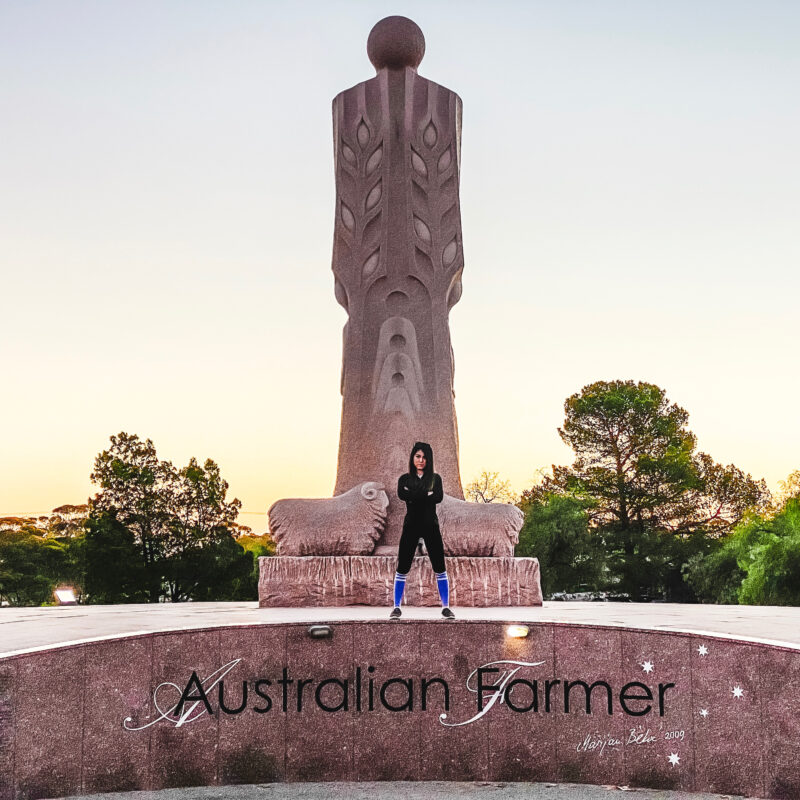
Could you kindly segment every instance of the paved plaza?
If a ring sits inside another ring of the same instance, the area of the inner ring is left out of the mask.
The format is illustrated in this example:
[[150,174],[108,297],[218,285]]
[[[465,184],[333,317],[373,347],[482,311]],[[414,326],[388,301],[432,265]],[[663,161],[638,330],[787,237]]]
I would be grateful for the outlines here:
[[[254,602],[154,604],[103,606],[67,606],[43,608],[0,608],[0,656],[66,644],[162,631],[187,630],[236,625],[253,625],[277,623],[331,623],[355,621],[388,621],[388,609],[372,607],[312,608],[261,608]],[[551,601],[539,607],[481,608],[456,608],[457,619],[478,621],[547,622],[616,626],[635,629],[691,632],[800,648],[800,609],[789,607],[735,606],[650,603],[563,602]],[[404,607],[403,620],[442,620],[438,608]]]
[[627,787],[540,783],[470,782],[341,782],[335,783],[267,784],[248,786],[212,787],[135,792],[75,796],[69,800],[175,800],[463,800],[737,800],[738,796],[641,789],[631,789]]

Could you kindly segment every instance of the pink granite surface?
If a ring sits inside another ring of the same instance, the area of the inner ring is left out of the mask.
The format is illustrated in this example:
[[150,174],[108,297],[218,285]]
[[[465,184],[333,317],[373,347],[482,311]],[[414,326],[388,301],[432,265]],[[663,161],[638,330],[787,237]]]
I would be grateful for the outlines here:
[[[371,705],[369,699],[369,680],[375,685],[393,676],[411,677],[417,684],[422,677],[423,663],[419,630],[413,625],[379,625],[368,628],[358,627],[354,628],[354,642],[362,667],[362,681],[367,690],[365,700],[356,711],[356,733],[353,744],[355,780],[368,781],[399,781],[416,780],[420,761],[422,724],[420,714],[392,710],[382,705],[378,696]],[[392,684],[386,691],[387,704],[397,709],[407,703],[407,689],[402,684]],[[395,719],[402,719],[403,725],[396,724]],[[369,666],[375,667],[370,673]]]
[[[570,712],[562,717],[555,734],[558,755],[558,779],[567,782],[578,781],[587,768],[587,762],[601,784],[625,784],[625,767],[622,743],[625,739],[626,718],[620,714],[607,715],[607,694],[593,689],[591,714],[587,714],[582,699],[582,691],[580,687],[570,693]],[[563,685],[566,676],[578,676],[591,686],[596,681],[605,681],[613,685],[617,684],[623,657],[620,630],[596,628],[582,628],[574,629],[558,626],[555,631],[555,664],[554,679],[562,681],[552,691],[552,709],[565,709]]]
[[[693,702],[696,720],[695,735],[695,748],[697,756],[697,778],[715,792],[749,795],[758,794],[765,782],[764,759],[764,734],[762,713],[761,671],[766,653],[747,644],[734,642],[710,642],[700,639],[692,648]],[[699,716],[702,709],[708,709],[708,716]],[[704,656],[700,654],[701,646],[708,651]],[[749,757],[745,759],[740,755],[746,751]]]
[[[285,764],[282,755],[286,740],[286,718],[282,714],[271,718],[268,724],[241,725],[239,715],[220,714],[218,722],[218,782],[225,784],[242,784],[265,783],[285,780]],[[277,675],[286,661],[286,630],[282,627],[260,626],[262,627],[226,628],[220,631],[220,662],[228,663],[235,658],[241,658],[236,679],[225,684],[226,705],[234,711],[239,707],[243,698],[242,681],[248,683],[248,697],[252,700],[255,683],[262,675]]]
[[[153,785],[163,788],[173,788],[213,783],[217,770],[217,720],[204,713],[194,722],[179,728],[170,724],[154,725],[141,732],[131,732],[130,743],[136,743],[147,736],[150,741],[150,779]],[[187,680],[180,682],[185,686],[193,670],[205,677],[219,668],[219,631],[199,631],[190,638],[182,634],[165,633],[154,638],[150,688],[164,685],[159,697],[164,699],[159,705],[165,709],[178,702],[181,693],[178,687],[165,685],[173,682],[174,674],[185,674]],[[152,710],[148,722],[158,716]]]
[[141,675],[150,675],[153,653],[154,637],[89,644],[83,648],[85,659],[85,696],[82,726],[84,733],[83,787],[86,792],[125,791],[138,790],[149,785],[149,759],[150,735],[132,737],[121,724],[109,728],[105,723],[110,718],[123,720],[130,715],[133,727],[146,723],[151,711],[151,691],[140,680]]
[[[510,688],[509,701],[494,708],[488,720],[488,780],[504,781],[513,780],[552,782],[558,779],[558,761],[553,743],[556,731],[555,718],[551,715],[539,715],[533,727],[528,712],[522,711],[533,703],[533,691],[524,683],[517,683]],[[532,626],[528,637],[520,639],[508,638],[504,626],[490,625],[487,629],[487,651],[499,660],[533,662],[544,661],[537,674],[552,679],[555,669],[554,627],[550,625]],[[527,677],[521,673],[510,680]]]
[[[489,717],[485,715],[473,723],[459,727],[446,727],[442,722],[449,724],[463,722],[476,714],[475,696],[465,690],[466,679],[472,670],[489,661],[486,644],[488,626],[482,623],[458,625],[443,623],[439,625],[431,624],[420,627],[421,670],[427,677],[438,676],[444,678],[450,689],[450,710],[446,711],[436,707],[421,713],[420,769],[419,778],[423,780],[486,780],[488,775],[488,759],[487,736]],[[446,713],[446,720],[441,719],[441,713]]]
[[17,674],[13,690],[14,722],[14,797],[31,798],[52,797],[79,793],[82,782],[85,652],[84,648],[66,648],[16,658]]
[[[382,556],[310,556],[311,557],[260,557],[259,602],[260,607],[300,607],[361,605],[391,607],[396,557]],[[542,598],[538,560],[531,558],[503,558],[453,557],[445,560],[450,583],[450,602],[452,606],[472,607],[541,606]],[[406,583],[404,604],[410,606],[437,606],[440,602],[433,572],[427,558],[416,557]]]
[[[622,630],[621,645],[623,657],[622,672],[624,682],[644,681],[659,684],[675,684],[666,693],[665,715],[656,717],[648,715],[645,722],[630,720],[624,731],[624,753],[626,777],[631,784],[663,789],[691,791],[695,783],[695,750],[687,738],[693,726],[695,712],[692,694],[684,689],[692,686],[691,667],[691,639],[674,637],[667,634],[657,634]],[[681,759],[678,765],[672,765],[668,759],[673,752]],[[648,741],[651,736],[656,738],[654,742]]]
[[[774,648],[762,652],[759,661],[759,681],[762,716],[764,782],[775,797],[788,798],[800,798],[800,705],[800,659],[797,652]],[[757,747],[762,742],[756,738]]]
[[[310,640],[307,632],[308,626],[288,626],[286,633],[287,663],[291,664],[290,673],[295,682],[291,687],[286,717],[286,779],[290,781],[353,781],[354,714],[350,707],[339,712],[326,711],[325,708],[334,708],[345,701],[345,692],[338,685],[328,684],[319,693],[320,704],[315,701],[316,690],[326,680],[349,680],[348,687],[352,687],[353,676],[354,626],[339,627],[331,638]],[[301,687],[298,680],[312,680],[311,684]]]
[[13,795],[14,753],[14,715],[13,692],[16,680],[17,666],[14,662],[0,660],[0,800],[9,800]]
[[[0,799],[27,800],[87,792],[279,781],[330,780],[555,780],[732,793],[780,799],[797,798],[800,785],[800,648],[705,635],[590,625],[527,621],[528,637],[509,639],[506,621],[424,621],[405,619],[398,621],[331,622],[329,638],[312,639],[307,623],[278,623],[150,633],[0,658]],[[483,710],[478,707],[478,669],[483,668]],[[175,708],[182,693],[186,700],[182,716]],[[281,681],[286,668],[286,712]]]

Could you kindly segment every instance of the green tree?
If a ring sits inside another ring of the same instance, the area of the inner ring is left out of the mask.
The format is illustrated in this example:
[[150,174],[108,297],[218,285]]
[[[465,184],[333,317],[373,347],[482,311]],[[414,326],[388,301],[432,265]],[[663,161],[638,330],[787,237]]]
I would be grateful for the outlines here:
[[249,528],[241,527],[242,532],[237,538],[237,544],[247,552],[253,553],[253,567],[248,586],[249,595],[247,599],[258,599],[259,563],[258,558],[263,557],[271,557],[276,555],[276,544],[268,532],[261,535],[253,535]]
[[533,556],[539,559],[543,595],[548,598],[558,591],[574,592],[598,589],[602,579],[605,557],[598,541],[589,531],[589,517],[584,503],[576,498],[552,493],[547,493],[532,498],[528,497],[521,505],[525,514],[525,519],[514,554],[520,557]]
[[781,511],[768,518],[755,516],[740,528],[733,538],[731,546],[737,554],[739,565],[746,573],[738,593],[739,602],[747,604],[772,605],[800,605],[800,499],[792,498],[787,501]]
[[142,548],[137,543],[133,532],[118,520],[116,511],[96,511],[87,519],[84,547],[85,569],[84,589],[89,602],[95,604],[113,604],[146,602],[149,598],[147,588],[152,582],[147,575],[147,569],[155,569],[155,564],[148,565],[142,556]]
[[165,566],[170,586],[170,600],[220,601],[249,600],[257,599],[257,583],[253,581],[254,569],[254,554],[243,549],[231,535],[215,539],[186,551],[180,556],[171,557]]
[[683,567],[684,578],[698,601],[725,604],[738,604],[738,595],[746,572],[741,569],[735,550],[725,546],[725,542],[719,541],[717,546],[706,554],[699,553],[691,556]]
[[111,436],[111,447],[97,455],[90,479],[102,489],[90,502],[90,516],[105,513],[112,513],[116,520],[132,533],[139,549],[147,582],[146,590],[149,602],[157,602],[162,594],[162,585],[156,564],[164,560],[169,550],[170,507],[172,503],[172,488],[174,481],[174,469],[169,462],[159,461],[152,440],[141,441],[138,436],[122,432],[116,436]]
[[237,543],[245,550],[253,553],[256,559],[263,556],[270,557],[276,555],[276,544],[269,533],[258,535],[253,534],[248,528],[242,527],[242,532],[237,538]]
[[[178,470],[169,461],[159,461],[152,440],[141,441],[138,436],[122,433],[111,437],[111,447],[97,456],[91,478],[102,490],[90,503],[90,519],[95,526],[94,552],[99,555],[105,549],[138,555],[138,564],[131,574],[131,580],[143,581],[144,597],[153,603],[162,598],[174,601],[193,599],[228,599],[231,594],[242,593],[253,570],[253,557],[235,544],[234,536],[240,528],[234,523],[242,503],[237,499],[226,501],[228,485],[222,478],[217,464],[209,459],[201,466],[193,457],[185,468]],[[99,559],[87,561],[87,581],[98,590],[102,598],[114,596],[103,577],[94,573],[103,561]],[[120,596],[138,599],[139,594],[126,588]]]
[[6,529],[0,531],[0,600],[12,606],[26,606],[47,604],[54,602],[53,591],[61,581],[67,560],[66,549],[63,543],[42,536],[43,531],[29,526],[23,526],[20,530]]
[[723,536],[750,508],[763,508],[770,497],[764,481],[756,481],[732,465],[719,466],[708,455],[695,452],[696,438],[688,428],[688,412],[667,399],[665,391],[654,384],[619,381],[601,381],[588,385],[565,401],[565,421],[558,434],[576,452],[572,466],[553,467],[553,476],[544,480],[541,491],[572,496],[587,504],[591,529],[599,536],[606,551],[610,579],[615,588],[637,600],[658,597],[689,599],[681,570],[688,559],[708,549],[707,538]]
[[800,498],[795,497],[787,500],[778,511],[748,515],[707,559],[692,558],[686,566],[686,580],[704,602],[770,605],[800,605]]
[[252,556],[245,554],[242,548],[230,547],[236,527],[235,522],[241,504],[239,500],[225,501],[228,485],[221,477],[219,467],[209,458],[201,468],[195,459],[191,458],[188,465],[176,473],[170,475],[171,480],[165,491],[169,498],[169,518],[167,546],[167,586],[170,599],[179,601],[215,593],[211,587],[225,585],[225,574],[231,579],[240,580],[239,572],[252,570]]

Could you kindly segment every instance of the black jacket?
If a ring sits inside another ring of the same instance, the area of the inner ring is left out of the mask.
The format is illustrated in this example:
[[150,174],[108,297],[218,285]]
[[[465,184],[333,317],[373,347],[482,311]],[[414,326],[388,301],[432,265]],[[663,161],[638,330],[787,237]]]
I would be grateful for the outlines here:
[[416,523],[438,524],[438,519],[436,513],[436,505],[443,500],[443,489],[441,477],[437,473],[433,473],[433,483],[432,490],[425,476],[419,478],[414,474],[405,473],[399,477],[397,493],[399,498],[407,504],[406,521]]

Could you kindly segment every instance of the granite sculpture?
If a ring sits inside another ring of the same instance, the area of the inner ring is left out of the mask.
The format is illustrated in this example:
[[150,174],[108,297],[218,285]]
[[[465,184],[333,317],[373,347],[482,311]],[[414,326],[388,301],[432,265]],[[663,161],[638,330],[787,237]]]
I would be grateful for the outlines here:
[[445,551],[448,556],[512,557],[524,519],[522,511],[514,505],[498,503],[474,503],[461,500],[446,495],[437,512]]
[[[447,315],[460,298],[463,257],[459,195],[462,100],[454,93],[416,73],[426,48],[423,33],[413,21],[396,15],[379,21],[370,33],[366,49],[377,76],[340,93],[333,101],[333,119],[336,196],[333,258],[334,294],[349,316],[344,327],[341,390],[343,398],[337,476],[332,500],[280,500],[269,510],[269,528],[278,543],[278,555],[363,555],[369,538],[376,542],[373,555],[396,554],[405,508],[394,492],[398,476],[407,470],[409,446],[419,439],[432,444],[445,492],[440,522],[447,555],[512,555],[523,517],[516,507],[500,504],[482,506],[464,501],[459,471],[458,438],[453,386],[454,361]],[[336,510],[358,501],[354,486],[385,485],[386,516],[375,515],[373,530],[353,536],[349,514],[337,515]]]
[[367,555],[373,552],[375,543],[385,526],[388,499],[382,485],[374,482],[365,482],[331,499],[285,499],[277,501],[270,509],[269,520],[272,537],[276,543],[278,552],[283,556],[332,555]]

